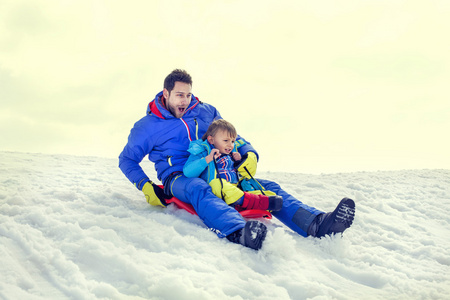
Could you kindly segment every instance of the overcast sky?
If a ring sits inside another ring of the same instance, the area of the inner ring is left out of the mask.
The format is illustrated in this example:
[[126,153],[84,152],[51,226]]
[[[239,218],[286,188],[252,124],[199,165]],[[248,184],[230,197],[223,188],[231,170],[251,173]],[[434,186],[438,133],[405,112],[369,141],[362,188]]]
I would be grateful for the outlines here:
[[175,68],[185,68],[193,77],[193,93],[203,101],[216,106],[224,118],[234,123],[239,133],[253,144],[260,154],[259,170],[317,173],[434,168],[450,168],[450,37],[450,1],[416,1],[309,1],[304,0],[268,1],[71,1],[1,0],[0,8],[0,151],[11,151],[117,157],[123,148],[132,125],[145,114],[146,105],[162,88],[164,77]]

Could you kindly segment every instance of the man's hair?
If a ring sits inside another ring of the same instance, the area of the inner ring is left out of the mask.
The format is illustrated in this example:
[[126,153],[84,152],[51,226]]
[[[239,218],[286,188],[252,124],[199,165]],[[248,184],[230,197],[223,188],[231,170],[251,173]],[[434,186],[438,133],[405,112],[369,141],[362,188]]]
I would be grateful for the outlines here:
[[219,131],[223,131],[227,132],[230,136],[236,138],[237,136],[237,132],[234,126],[229,122],[223,119],[220,119],[213,121],[209,126],[205,134],[203,135],[202,140],[206,140],[208,136],[215,136],[215,134]]
[[179,69],[175,69],[168,75],[167,76],[164,81],[164,88],[168,90],[170,92],[169,93],[173,90],[174,86],[177,81],[189,84],[192,86],[192,79],[190,75],[184,70]]

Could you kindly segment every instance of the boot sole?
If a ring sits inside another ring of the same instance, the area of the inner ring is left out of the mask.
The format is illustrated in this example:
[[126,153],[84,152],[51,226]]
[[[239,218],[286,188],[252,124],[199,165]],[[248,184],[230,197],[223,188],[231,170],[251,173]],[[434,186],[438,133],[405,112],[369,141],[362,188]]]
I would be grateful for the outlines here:
[[267,228],[263,223],[256,221],[248,221],[245,226],[243,234],[244,234],[245,246],[253,249],[258,250],[262,247],[262,244],[267,234]]
[[334,222],[330,228],[330,230],[334,233],[344,232],[343,231],[351,226],[353,222],[355,213],[355,204],[353,200],[348,198],[343,198],[345,199],[342,199],[336,210],[337,210]]
[[341,233],[352,225],[355,213],[355,204],[353,200],[349,198],[343,198],[335,209],[328,218],[327,224],[323,224],[319,229],[316,236],[321,237],[325,235],[329,235],[337,233]]

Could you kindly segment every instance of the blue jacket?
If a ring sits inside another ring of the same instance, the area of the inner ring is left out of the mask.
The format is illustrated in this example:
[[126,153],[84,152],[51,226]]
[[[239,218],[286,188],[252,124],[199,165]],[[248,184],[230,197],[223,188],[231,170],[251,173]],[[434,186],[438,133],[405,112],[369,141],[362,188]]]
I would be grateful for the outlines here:
[[[188,149],[190,142],[201,138],[206,131],[211,122],[217,119],[222,119],[216,108],[208,104],[200,102],[194,95],[183,117],[177,118],[173,116],[163,103],[163,94],[161,90],[149,104],[147,108],[147,115],[134,124],[129,136],[128,141],[119,157],[119,167],[128,179],[140,190],[144,184],[150,180],[139,165],[143,158],[148,155],[149,160],[155,164],[155,169],[159,180],[164,183],[165,179],[171,174],[175,172],[182,172],[189,155]],[[245,145],[239,150],[242,155],[250,151],[257,153],[253,148],[250,143],[245,142]]]
[[[207,140],[203,141],[202,139],[191,142],[188,151],[191,154],[184,167],[183,171],[186,177],[200,177],[209,183],[213,179],[217,178],[217,174],[215,166],[213,161],[207,164],[205,159],[202,158],[206,157],[211,151],[212,147]],[[239,151],[237,150],[248,143],[245,140],[241,138],[235,142],[233,151]]]

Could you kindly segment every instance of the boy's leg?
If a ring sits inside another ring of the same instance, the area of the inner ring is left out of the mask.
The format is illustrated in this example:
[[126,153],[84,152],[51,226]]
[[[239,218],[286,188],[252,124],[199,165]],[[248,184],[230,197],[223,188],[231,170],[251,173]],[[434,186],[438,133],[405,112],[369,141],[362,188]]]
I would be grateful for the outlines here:
[[268,190],[272,191],[278,195],[283,197],[283,208],[279,211],[271,213],[283,223],[291,229],[304,237],[308,236],[308,229],[316,217],[316,216],[325,213],[317,209],[304,204],[303,203],[286,192],[276,183],[268,180],[261,179],[257,179],[264,188]]
[[244,192],[241,190],[236,186],[225,180],[220,178],[217,178],[213,180],[208,184],[211,186],[213,194],[222,199],[229,205],[234,203],[244,196]]
[[234,208],[229,206],[221,199],[220,199],[213,194],[210,186],[203,179],[197,178],[188,178],[182,175],[180,175],[171,180],[170,185],[171,193],[180,200],[191,204],[203,222],[221,238],[226,236],[240,229],[244,228],[245,224],[245,220],[243,218]]
[[254,194],[243,191],[235,185],[221,178],[216,178],[209,183],[212,189],[212,191],[218,198],[222,198],[228,205],[232,205],[239,211],[249,209],[255,209],[277,211],[281,209],[283,200],[281,196],[278,196],[274,194],[269,196],[260,194]]

